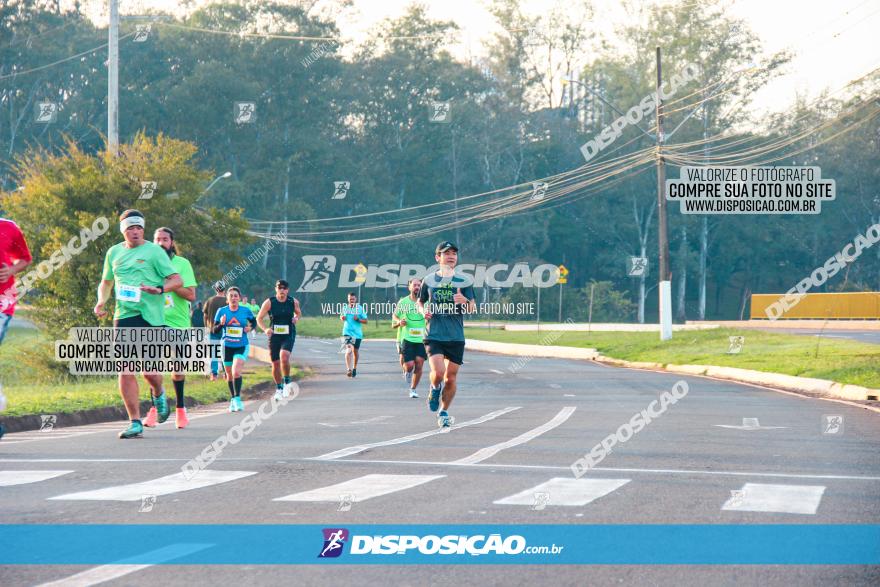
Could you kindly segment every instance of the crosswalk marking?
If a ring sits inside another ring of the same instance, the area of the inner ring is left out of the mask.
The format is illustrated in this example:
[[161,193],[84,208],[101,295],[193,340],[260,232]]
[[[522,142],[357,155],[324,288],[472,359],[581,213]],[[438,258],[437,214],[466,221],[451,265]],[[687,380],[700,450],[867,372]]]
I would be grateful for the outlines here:
[[535,494],[546,494],[546,505],[555,506],[584,506],[614,491],[631,481],[628,479],[576,479],[569,477],[556,477],[538,485],[507,497],[494,501],[493,504],[506,505],[535,505],[538,498]]
[[5,470],[0,472],[0,487],[10,486],[40,482],[74,472],[71,470],[23,470],[13,471]]
[[455,464],[474,464],[490,458],[502,450],[525,443],[564,423],[572,414],[577,409],[574,407],[565,407],[553,418],[544,424],[526,432],[514,438],[504,442],[484,448],[468,456],[452,462]]
[[370,474],[358,478],[333,485],[276,498],[272,501],[338,502],[343,496],[348,496],[352,502],[359,502],[376,497],[408,489],[445,477],[445,475],[404,475],[382,474]]
[[[54,440],[62,440],[86,435],[119,430],[126,425],[127,419],[86,425],[56,428],[50,431],[41,431],[33,430],[6,434],[3,438],[3,446],[21,443]],[[192,421],[227,413],[226,405],[202,407],[188,414],[189,420]]]
[[[98,566],[59,580],[41,584],[37,587],[88,587],[116,579],[158,564],[180,558],[205,549],[213,545],[207,544],[173,544],[162,548],[111,564]],[[150,560],[149,564],[137,563],[141,560]]]
[[191,479],[187,479],[183,473],[177,473],[163,477],[138,483],[108,487],[96,490],[66,494],[49,498],[51,500],[81,500],[140,501],[145,496],[159,496],[206,487],[251,476],[258,473],[247,471],[230,471],[205,469],[195,473]]
[[823,495],[826,486],[784,485],[746,483],[738,492],[725,502],[721,509],[728,511],[742,511],[804,514],[815,515]]
[[342,458],[363,452],[369,449],[378,447],[394,445],[418,440],[435,435],[447,433],[452,430],[482,423],[513,411],[520,409],[520,407],[506,407],[506,408],[489,413],[476,419],[456,424],[448,428],[441,428],[425,432],[373,443],[349,447],[315,457],[311,460],[330,460]]

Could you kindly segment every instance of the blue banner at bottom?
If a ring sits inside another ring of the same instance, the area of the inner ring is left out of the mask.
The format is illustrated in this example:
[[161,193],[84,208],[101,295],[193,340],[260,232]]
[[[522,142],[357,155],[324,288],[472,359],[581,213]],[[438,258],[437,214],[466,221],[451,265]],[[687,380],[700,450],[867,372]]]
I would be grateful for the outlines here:
[[318,525],[0,525],[0,565],[135,564],[180,564],[184,565],[247,564],[299,565],[304,564],[626,564],[871,565],[880,565],[880,525],[801,525],[356,525],[331,527]]

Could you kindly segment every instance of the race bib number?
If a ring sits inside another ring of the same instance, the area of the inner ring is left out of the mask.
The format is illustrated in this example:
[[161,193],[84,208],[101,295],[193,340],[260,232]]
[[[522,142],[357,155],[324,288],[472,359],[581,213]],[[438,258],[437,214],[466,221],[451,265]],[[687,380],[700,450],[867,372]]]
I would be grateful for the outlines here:
[[167,310],[167,308],[171,308],[174,306],[174,302],[171,293],[166,293],[165,295],[164,302],[164,306]]
[[121,301],[138,303],[141,298],[141,291],[140,287],[121,284],[117,287],[117,299]]
[[226,335],[229,337],[233,337],[238,338],[242,337],[243,333],[243,327],[226,327]]
[[421,328],[410,328],[409,331],[409,335],[415,337],[422,337],[424,334],[424,330]]
[[289,325],[277,325],[273,326],[273,333],[276,334],[288,334],[290,333],[290,329]]

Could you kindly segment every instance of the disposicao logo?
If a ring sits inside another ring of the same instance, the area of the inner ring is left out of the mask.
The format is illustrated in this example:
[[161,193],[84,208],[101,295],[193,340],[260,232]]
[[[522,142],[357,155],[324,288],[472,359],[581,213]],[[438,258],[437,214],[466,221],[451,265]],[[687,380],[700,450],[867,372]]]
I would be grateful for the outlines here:
[[339,557],[343,551],[343,547],[349,536],[349,530],[342,528],[326,528],[322,530],[324,539],[322,549],[317,558],[332,558]]

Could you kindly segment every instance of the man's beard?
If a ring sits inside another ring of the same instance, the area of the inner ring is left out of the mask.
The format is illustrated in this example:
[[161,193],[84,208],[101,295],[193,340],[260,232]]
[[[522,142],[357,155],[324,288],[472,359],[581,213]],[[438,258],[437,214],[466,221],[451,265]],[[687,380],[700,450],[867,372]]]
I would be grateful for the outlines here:
[[164,245],[163,248],[170,259],[172,259],[175,255],[175,253],[172,246],[172,248],[165,249]]

